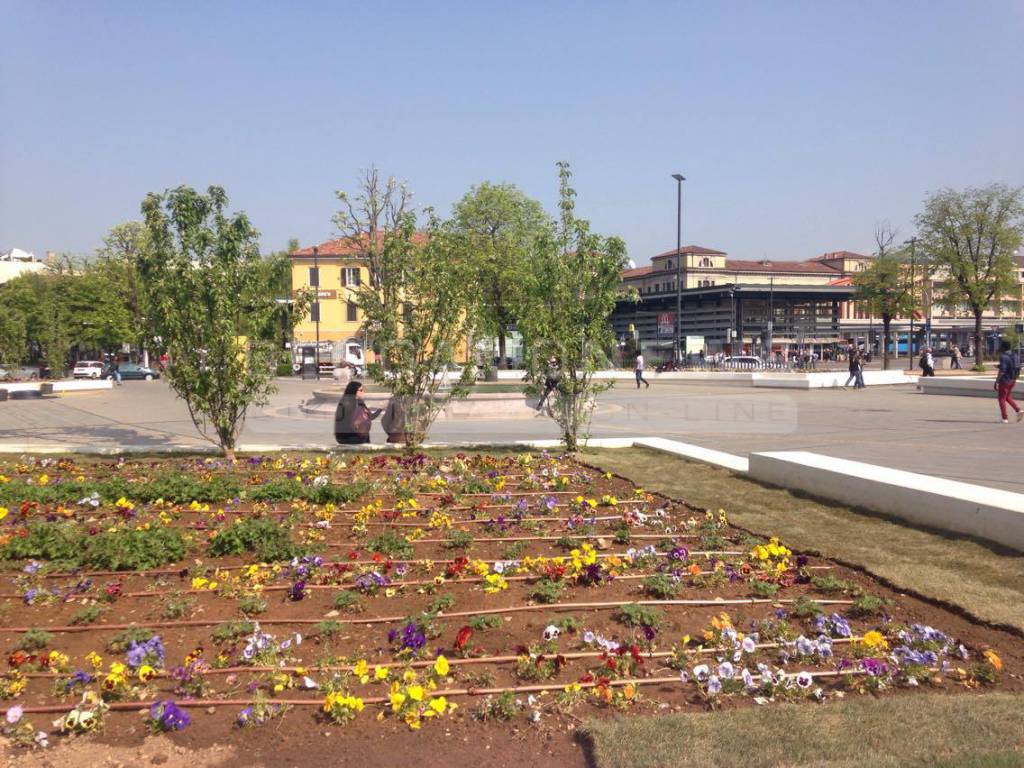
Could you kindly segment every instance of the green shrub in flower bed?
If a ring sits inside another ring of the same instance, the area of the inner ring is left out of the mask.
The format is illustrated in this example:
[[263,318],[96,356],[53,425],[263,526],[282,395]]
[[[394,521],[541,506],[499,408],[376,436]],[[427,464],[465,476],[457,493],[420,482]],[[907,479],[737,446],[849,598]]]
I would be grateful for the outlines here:
[[292,541],[290,527],[267,519],[244,518],[217,532],[208,545],[210,556],[239,555],[252,552],[260,561],[269,562],[287,560],[305,553],[305,549]]
[[27,536],[14,538],[0,550],[0,560],[42,559],[64,567],[88,567],[107,570],[135,570],[158,567],[181,560],[187,551],[185,540],[181,531],[171,528],[107,531],[92,535],[85,534],[69,523],[57,524],[40,522],[29,524]]
[[202,479],[184,474],[157,476],[144,482],[130,482],[123,478],[114,478],[102,481],[71,481],[39,485],[17,480],[0,485],[0,505],[21,503],[27,501],[42,504],[72,504],[95,494],[102,502],[111,503],[120,498],[141,502],[152,502],[158,499],[173,503],[206,502],[221,502],[236,498],[246,498],[253,501],[279,501],[302,500],[320,504],[330,503],[343,503],[357,499],[369,490],[369,483],[359,482],[346,485],[326,483],[322,484],[305,484],[293,479],[275,479],[259,485],[247,487],[239,479],[232,477],[218,477]]
[[139,570],[159,567],[184,559],[187,549],[183,534],[179,529],[162,527],[143,530],[124,530],[100,533],[94,536],[83,536],[83,548],[77,562],[82,566],[104,570]]

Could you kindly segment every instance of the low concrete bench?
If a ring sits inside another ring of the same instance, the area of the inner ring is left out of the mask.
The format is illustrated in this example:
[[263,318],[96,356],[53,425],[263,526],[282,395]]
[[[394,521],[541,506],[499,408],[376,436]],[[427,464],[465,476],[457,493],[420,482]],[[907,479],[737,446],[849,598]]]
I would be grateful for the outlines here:
[[996,489],[802,451],[752,453],[749,458],[749,476],[758,481],[886,514],[926,527],[973,536],[1024,552],[1024,494]]
[[973,376],[945,376],[941,377],[920,377],[918,384],[923,394],[982,397],[996,399],[996,394],[994,390],[995,377]]

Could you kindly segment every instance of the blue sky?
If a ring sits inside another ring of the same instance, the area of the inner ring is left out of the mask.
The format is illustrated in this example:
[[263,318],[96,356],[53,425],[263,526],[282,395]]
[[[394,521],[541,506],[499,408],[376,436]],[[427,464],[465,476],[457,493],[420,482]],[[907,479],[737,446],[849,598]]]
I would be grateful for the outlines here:
[[446,210],[473,184],[485,180],[513,182],[552,209],[557,190],[556,160],[572,162],[582,212],[600,233],[621,235],[638,264],[675,245],[675,170],[685,173],[683,241],[719,248],[738,258],[804,259],[832,249],[870,250],[875,223],[887,218],[909,236],[913,216],[930,190],[990,183],[1024,184],[1024,2],[722,2],[710,3],[490,2],[388,3],[0,2],[4,48],[0,76],[0,247],[89,253],[112,225],[136,217],[144,194],[180,184],[220,184],[261,230],[265,249],[281,248],[293,235],[307,245],[333,236],[334,190],[353,188],[358,170],[370,164],[409,181],[418,202]]

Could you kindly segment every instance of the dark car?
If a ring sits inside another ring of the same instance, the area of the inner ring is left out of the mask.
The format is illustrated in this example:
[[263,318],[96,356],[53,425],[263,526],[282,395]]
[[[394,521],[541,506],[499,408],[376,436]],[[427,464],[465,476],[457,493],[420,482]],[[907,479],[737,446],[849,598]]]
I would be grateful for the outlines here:
[[[122,380],[152,380],[157,379],[161,376],[156,370],[133,363],[119,363],[118,370]],[[112,380],[113,376],[112,369],[108,369],[104,377]]]

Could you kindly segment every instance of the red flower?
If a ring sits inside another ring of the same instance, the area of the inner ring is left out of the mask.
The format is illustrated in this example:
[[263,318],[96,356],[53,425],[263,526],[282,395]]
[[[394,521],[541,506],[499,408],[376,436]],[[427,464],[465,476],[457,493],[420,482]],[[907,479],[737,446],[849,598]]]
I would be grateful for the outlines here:
[[472,629],[468,625],[462,627],[457,634],[454,646],[455,650],[462,650],[472,635]]
[[355,550],[349,552],[347,556],[349,560],[354,560],[358,559],[358,552]]

